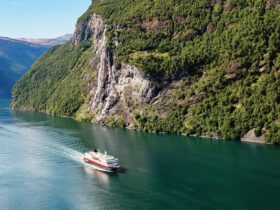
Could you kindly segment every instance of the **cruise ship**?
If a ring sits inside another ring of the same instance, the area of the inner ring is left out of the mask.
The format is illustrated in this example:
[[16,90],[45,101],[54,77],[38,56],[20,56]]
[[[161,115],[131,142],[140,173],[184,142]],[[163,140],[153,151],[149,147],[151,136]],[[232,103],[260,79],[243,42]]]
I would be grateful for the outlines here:
[[84,157],[84,161],[91,165],[95,166],[96,169],[103,171],[110,172],[114,172],[120,167],[118,159],[112,156],[109,155],[108,156],[106,151],[103,153],[94,149],[95,150],[85,153]]

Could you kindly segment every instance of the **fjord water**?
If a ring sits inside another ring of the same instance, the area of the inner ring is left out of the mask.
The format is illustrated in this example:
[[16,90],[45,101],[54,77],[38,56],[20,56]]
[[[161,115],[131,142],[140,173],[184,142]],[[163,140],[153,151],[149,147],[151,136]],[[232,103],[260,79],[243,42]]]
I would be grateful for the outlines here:
[[[215,141],[171,135],[150,134],[122,129],[104,127],[86,123],[77,122],[72,119],[53,117],[41,113],[10,111],[8,100],[0,100],[0,209],[279,209],[280,169],[280,149],[275,146],[233,142]],[[83,152],[92,149],[94,146],[117,156],[125,169],[115,175],[97,171],[83,164],[81,157]]]

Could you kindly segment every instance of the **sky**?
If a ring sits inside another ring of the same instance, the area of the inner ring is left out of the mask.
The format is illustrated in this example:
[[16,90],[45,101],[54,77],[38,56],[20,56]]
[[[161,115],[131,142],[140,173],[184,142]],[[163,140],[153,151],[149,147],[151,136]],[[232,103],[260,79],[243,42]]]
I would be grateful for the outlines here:
[[53,38],[74,32],[77,19],[84,13],[91,4],[91,0],[0,0],[0,36],[8,37],[13,38]]

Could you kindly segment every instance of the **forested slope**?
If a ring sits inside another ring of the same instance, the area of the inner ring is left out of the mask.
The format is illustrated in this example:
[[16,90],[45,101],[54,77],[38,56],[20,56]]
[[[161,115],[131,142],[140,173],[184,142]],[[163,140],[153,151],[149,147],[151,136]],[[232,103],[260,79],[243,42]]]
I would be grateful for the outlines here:
[[[267,142],[280,143],[280,123],[279,119],[280,107],[280,3],[276,0],[243,0],[239,1],[231,0],[166,0],[162,1],[152,0],[96,0],[85,14],[78,20],[76,33],[71,43],[48,52],[32,67],[30,71],[14,88],[14,107],[30,108],[55,114],[74,116],[80,119],[113,125],[124,126],[147,131],[166,132],[202,136],[209,136],[230,139],[238,139],[254,128],[256,136],[265,136]],[[139,81],[139,73],[147,86],[136,89],[131,85],[132,93],[122,86],[129,84],[128,80]],[[106,40],[104,55],[98,51],[103,45],[99,40]],[[139,96],[147,91],[149,97]],[[99,14],[102,20],[97,17],[92,14]],[[99,91],[104,91],[101,98]],[[128,76],[122,75],[128,71]]]

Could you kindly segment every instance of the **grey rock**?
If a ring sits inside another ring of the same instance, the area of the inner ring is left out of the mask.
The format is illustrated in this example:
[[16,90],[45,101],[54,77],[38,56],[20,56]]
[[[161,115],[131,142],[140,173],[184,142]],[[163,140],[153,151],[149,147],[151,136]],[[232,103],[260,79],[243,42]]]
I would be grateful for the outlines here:
[[[141,69],[138,68],[129,64],[122,64],[120,68],[116,68],[114,64],[114,52],[106,48],[107,39],[106,34],[107,30],[107,26],[103,21],[100,15],[96,14],[92,14],[90,20],[86,20],[85,23],[81,24],[81,27],[87,27],[86,31],[92,32],[94,49],[90,61],[91,71],[97,71],[96,77],[92,78],[88,88],[90,97],[87,103],[90,112],[94,114],[96,123],[97,122],[103,123],[107,116],[118,115],[122,115],[125,122],[128,127],[132,122],[130,103],[137,104],[137,107],[151,102],[153,98],[157,96],[159,91],[159,84],[156,82],[148,79],[143,76]],[[79,33],[79,28],[78,31],[74,36],[77,43],[85,39],[83,33]]]

